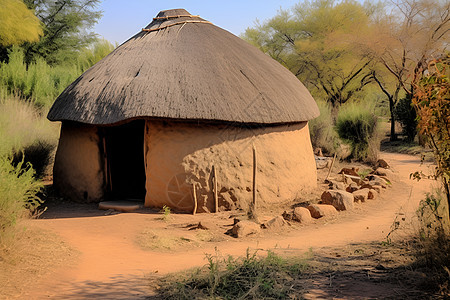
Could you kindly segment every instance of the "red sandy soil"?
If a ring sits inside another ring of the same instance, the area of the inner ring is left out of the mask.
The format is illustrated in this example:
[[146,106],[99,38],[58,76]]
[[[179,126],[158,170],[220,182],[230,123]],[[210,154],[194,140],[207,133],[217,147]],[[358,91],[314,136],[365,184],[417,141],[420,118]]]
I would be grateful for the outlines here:
[[[78,206],[49,210],[39,219],[32,221],[32,225],[54,232],[80,253],[77,259],[73,260],[66,266],[37,279],[37,287],[19,296],[24,299],[86,299],[96,297],[103,299],[139,299],[155,295],[149,285],[149,278],[154,278],[160,275],[205,265],[205,253],[214,254],[217,250],[223,255],[243,256],[247,249],[271,249],[275,248],[279,251],[300,256],[311,250],[315,253],[328,254],[334,251],[340,251],[356,244],[368,244],[385,240],[396,217],[406,218],[403,222],[412,231],[404,230],[395,238],[404,239],[415,229],[413,221],[418,204],[431,189],[432,180],[423,180],[418,183],[409,179],[410,173],[419,170],[427,170],[430,166],[420,164],[419,158],[402,154],[383,153],[382,157],[389,163],[399,178],[394,184],[381,194],[379,199],[360,204],[352,212],[343,212],[335,219],[319,220],[309,225],[296,225],[283,232],[265,232],[259,236],[242,239],[236,239],[223,234],[233,222],[230,213],[189,215],[183,214],[172,214],[169,222],[161,221],[161,214],[144,212],[112,214],[108,215],[92,206],[75,210]],[[180,246],[175,246],[170,250],[144,250],[136,243],[137,237],[145,230],[153,230],[163,236],[183,235],[189,242]],[[392,296],[388,290],[392,291],[392,285],[372,285],[358,283],[348,285],[340,294],[342,298],[364,298],[373,296],[378,297]],[[189,232],[185,225],[200,222],[214,225],[220,236],[209,241],[196,240],[198,230]],[[306,296],[310,298],[332,298],[329,289],[330,283],[325,280],[316,280]]]

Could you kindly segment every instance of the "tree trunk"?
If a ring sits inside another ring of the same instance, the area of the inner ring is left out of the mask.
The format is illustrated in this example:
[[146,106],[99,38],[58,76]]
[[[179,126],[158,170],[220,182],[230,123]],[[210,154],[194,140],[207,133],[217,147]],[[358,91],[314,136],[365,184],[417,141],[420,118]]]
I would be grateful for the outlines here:
[[397,140],[397,136],[395,130],[395,122],[394,107],[394,103],[392,99],[389,99],[389,104],[391,119],[390,139],[390,141],[395,141]]

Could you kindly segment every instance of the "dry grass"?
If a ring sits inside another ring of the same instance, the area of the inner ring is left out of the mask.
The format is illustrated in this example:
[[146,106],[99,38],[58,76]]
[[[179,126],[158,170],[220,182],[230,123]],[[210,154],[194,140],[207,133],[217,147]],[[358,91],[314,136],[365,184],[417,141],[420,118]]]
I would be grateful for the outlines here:
[[136,239],[136,243],[144,250],[163,250],[170,251],[179,249],[184,248],[187,246],[198,246],[198,243],[192,239],[181,236],[175,236],[172,234],[168,235],[168,234],[162,231],[152,230],[145,230],[138,235]]
[[76,260],[78,253],[70,247],[58,236],[51,232],[30,226],[33,225],[25,220],[18,224],[15,231],[8,233],[13,237],[8,244],[3,245],[2,249],[0,249],[0,280],[2,287],[0,290],[0,298],[21,298],[25,293],[29,293],[39,284],[38,279],[59,267],[62,267]]

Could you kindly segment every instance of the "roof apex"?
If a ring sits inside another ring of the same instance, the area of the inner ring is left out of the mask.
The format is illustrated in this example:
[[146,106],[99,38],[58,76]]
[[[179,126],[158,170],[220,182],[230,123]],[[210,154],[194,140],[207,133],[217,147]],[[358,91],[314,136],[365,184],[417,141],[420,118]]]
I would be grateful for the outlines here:
[[176,9],[172,9],[160,11],[157,15],[156,18],[169,17],[173,17],[190,15],[190,14],[187,10],[180,8]]

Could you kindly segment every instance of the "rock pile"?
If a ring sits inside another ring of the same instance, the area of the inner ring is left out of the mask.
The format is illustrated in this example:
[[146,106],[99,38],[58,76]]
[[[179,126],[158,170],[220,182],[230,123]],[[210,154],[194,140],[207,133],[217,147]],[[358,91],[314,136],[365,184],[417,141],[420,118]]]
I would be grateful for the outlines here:
[[363,203],[377,198],[379,194],[389,187],[395,176],[394,172],[389,169],[389,165],[383,160],[379,160],[376,165],[377,167],[364,177],[360,175],[357,168],[343,168],[335,179],[331,179],[325,180],[329,188],[322,193],[320,202],[317,204],[311,204],[306,207],[296,207],[293,211],[284,213],[262,224],[258,224],[247,220],[236,223],[231,231],[235,237],[241,237],[253,234],[257,234],[262,229],[280,229],[291,224],[288,222],[296,222],[304,224],[310,223],[315,219],[336,216],[339,211],[351,210],[354,209],[355,203]]

